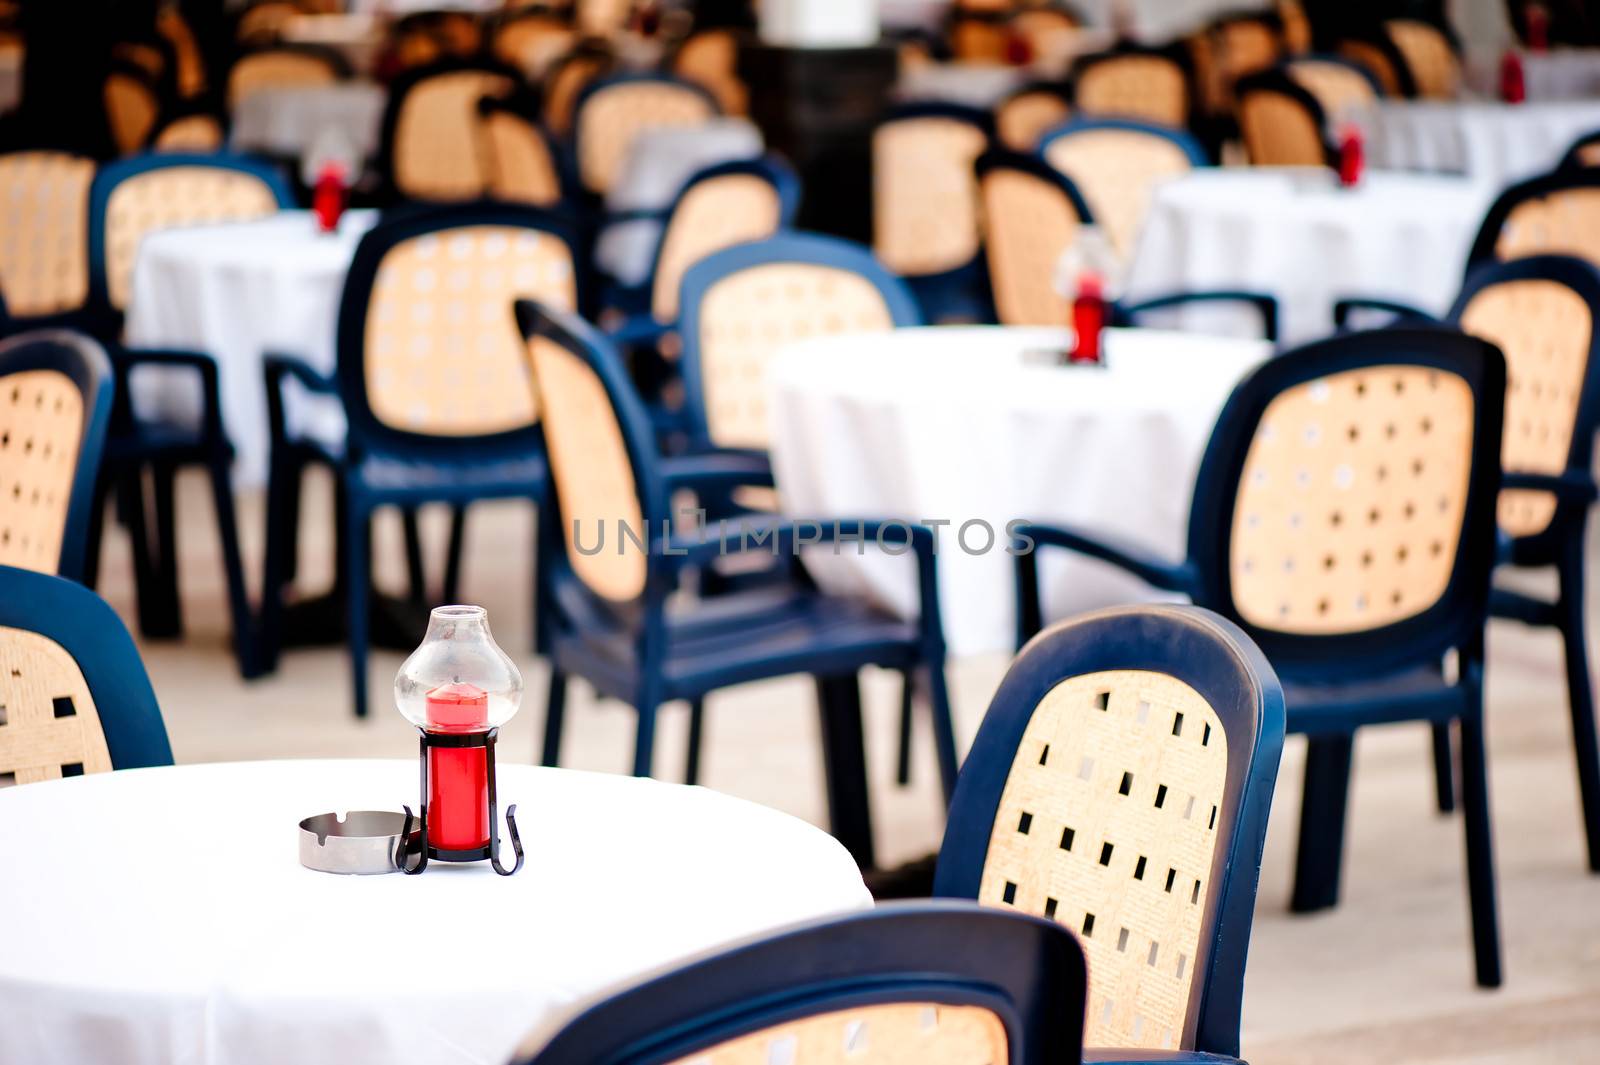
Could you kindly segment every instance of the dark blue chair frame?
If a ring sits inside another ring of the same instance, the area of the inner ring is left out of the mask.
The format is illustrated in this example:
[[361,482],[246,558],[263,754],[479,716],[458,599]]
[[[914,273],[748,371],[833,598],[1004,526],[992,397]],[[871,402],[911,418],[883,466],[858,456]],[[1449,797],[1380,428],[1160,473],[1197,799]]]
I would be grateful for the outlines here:
[[[1395,72],[1400,95],[1406,98],[1415,98],[1418,94],[1415,76],[1404,54],[1394,43],[1383,24],[1390,19],[1380,19],[1377,23],[1346,34],[1345,39],[1359,41],[1376,48],[1383,54]],[[1461,41],[1448,22],[1417,16],[1411,16],[1397,10],[1392,18],[1412,18],[1416,21],[1424,22],[1440,32],[1460,61],[1462,54]]]
[[1557,169],[1562,171],[1591,169],[1594,165],[1584,161],[1583,154],[1585,150],[1600,144],[1600,129],[1579,137],[1571,144],[1558,165]]
[[[1506,378],[1505,361],[1498,349],[1476,338],[1435,328],[1377,330],[1332,337],[1286,353],[1264,364],[1238,385],[1219,417],[1198,475],[1190,511],[1187,558],[1174,564],[1133,546],[1068,527],[1026,524],[1017,529],[1018,544],[1065,548],[1125,570],[1159,589],[1184,594],[1236,624],[1261,648],[1285,684],[1289,731],[1310,737],[1292,909],[1302,913],[1331,906],[1337,901],[1353,736],[1359,726],[1414,720],[1458,725],[1463,774],[1468,876],[1478,984],[1498,987],[1501,977],[1483,731],[1483,648],[1489,601],[1489,579],[1496,551],[1495,508],[1500,485],[1499,456]],[[1471,470],[1456,564],[1445,589],[1433,606],[1403,621],[1357,633],[1312,636],[1279,632],[1252,625],[1240,617],[1232,599],[1229,560],[1234,505],[1247,452],[1266,406],[1290,387],[1341,372],[1377,365],[1436,367],[1462,377],[1472,389],[1476,414]],[[1041,616],[1036,550],[1017,558],[1019,643],[1040,630]],[[1450,650],[1457,654],[1457,678],[1446,682],[1438,665]]]
[[379,145],[374,160],[374,168],[380,179],[381,187],[378,194],[381,201],[387,203],[403,202],[408,199],[394,184],[394,145],[399,119],[409,92],[423,82],[435,76],[467,71],[475,71],[503,76],[510,79],[513,89],[524,84],[523,74],[514,67],[486,57],[447,57],[405,71],[391,82],[381,123]]
[[77,387],[83,399],[83,422],[56,574],[74,581],[83,581],[103,452],[110,421],[115,389],[111,361],[99,344],[86,336],[61,330],[39,330],[17,335],[0,344],[0,381],[12,374],[37,370],[52,370],[66,375]]
[[68,579],[0,565],[0,625],[32,632],[56,642],[74,659],[94,700],[114,770],[173,765],[173,758],[161,712],[142,661],[128,631],[111,607],[91,590]]
[[[944,665],[933,534],[926,527],[894,521],[835,519],[809,521],[758,514],[727,523],[717,536],[669,539],[670,500],[675,491],[715,492],[772,482],[722,455],[659,457],[649,418],[609,340],[580,319],[523,300],[516,308],[524,334],[555,342],[594,371],[611,401],[631,464],[648,546],[647,581],[637,601],[620,604],[597,597],[571,569],[558,499],[552,491],[540,505],[538,631],[552,667],[542,755],[544,765],[558,765],[567,676],[585,677],[599,694],[625,701],[639,713],[633,773],[650,775],[657,713],[661,703],[682,699],[690,703],[689,777],[697,775],[705,694],[735,684],[797,673],[812,673],[818,686],[832,830],[865,869],[874,865],[857,671],[869,664],[908,674],[922,670],[932,700],[936,747],[947,798],[954,790],[957,766]],[[916,557],[920,601],[919,621],[903,623],[865,607],[839,619],[827,647],[801,643],[785,628],[763,645],[756,625],[812,624],[819,607],[843,602],[814,592],[799,562],[800,544],[834,544],[855,534]],[[791,580],[764,582],[753,604],[728,608],[730,597],[715,599],[703,618],[674,618],[684,645],[674,646],[665,606],[689,570],[709,567],[726,555],[753,547],[791,566]]]
[[[253,158],[226,153],[145,153],[104,166],[92,182],[89,209],[89,293],[85,315],[90,327],[110,352],[117,384],[103,478],[104,490],[116,489],[119,513],[133,538],[140,630],[148,637],[177,636],[182,630],[177,567],[176,524],[173,512],[174,477],[181,466],[200,466],[208,472],[218,523],[233,632],[233,645],[242,675],[258,675],[252,619],[240,559],[231,473],[233,450],[222,421],[217,362],[209,353],[168,349],[130,349],[121,343],[122,314],[110,300],[106,262],[106,220],[110,196],[123,181],[162,169],[192,167],[235,171],[259,179],[270,191],[281,210],[296,206],[290,188],[279,169]],[[198,378],[202,406],[199,430],[141,422],[132,409],[130,379],[141,367],[160,365],[187,369]],[[155,528],[154,558],[145,524],[140,470],[147,468],[153,473]],[[97,506],[91,536],[89,584],[98,562],[101,508]]]
[[1028,642],[1009,669],[986,712],[961,774],[938,860],[934,896],[977,899],[995,819],[1017,751],[1034,712],[1049,690],[1068,678],[1109,670],[1146,670],[1174,676],[1196,690],[1218,714],[1227,740],[1228,771],[1218,824],[1225,836],[1219,840],[1209,882],[1222,886],[1208,896],[1182,1046],[1207,1054],[1238,1055],[1243,981],[1261,859],[1285,731],[1285,698],[1274,671],[1255,644],[1235,625],[1206,609],[1184,606],[1142,606],[1105,609],[1055,624]]
[[1068,930],[1041,919],[949,901],[888,904],[866,912],[807,923],[727,949],[625,990],[581,1012],[542,1048],[515,1059],[515,1065],[653,1065],[689,1059],[728,1040],[825,1013],[899,1003],[978,1007],[993,1012],[1004,1024],[1009,1056],[993,1065],[1060,1065],[1081,1060],[1087,966],[1081,946]]
[[[584,262],[568,225],[558,215],[528,207],[493,202],[402,211],[368,232],[359,243],[345,279],[336,332],[337,367],[330,379],[294,357],[273,354],[264,361],[273,442],[268,502],[269,538],[263,590],[262,653],[266,666],[275,665],[284,632],[283,586],[294,576],[301,482],[305,468],[318,463],[333,470],[338,486],[340,561],[334,595],[342,598],[353,677],[354,710],[358,718],[367,714],[367,657],[371,631],[370,517],[378,507],[399,506],[405,518],[412,600],[424,599],[420,544],[415,523],[415,508],[427,503],[448,503],[454,508],[443,599],[454,601],[468,504],[495,498],[522,498],[537,503],[545,495],[546,471],[541,432],[534,426],[482,436],[433,436],[402,431],[380,421],[368,406],[365,375],[365,331],[374,280],[385,255],[398,243],[430,233],[466,226],[520,226],[563,241],[572,253],[576,292],[585,289]],[[330,450],[316,441],[289,438],[284,415],[283,384],[290,379],[311,392],[340,397],[349,424],[343,450]]]
[[[698,83],[663,71],[642,71],[635,70],[608,73],[590,81],[579,91],[573,103],[571,139],[575,159],[582,160],[582,112],[588,101],[597,94],[620,85],[656,83],[685,89],[703,98],[709,106],[712,115],[721,115],[721,107],[713,93]],[[591,190],[584,188],[584,195],[595,210],[600,208],[600,198]]]
[[[934,274],[902,276],[920,305],[923,320],[932,323],[944,317],[967,317],[980,322],[993,320],[993,308],[989,296],[987,268],[980,239],[972,259],[949,270]],[[982,134],[988,147],[992,147],[995,140],[995,119],[991,111],[948,102],[927,101],[901,104],[890,109],[879,121],[878,128],[895,122],[937,118],[963,123]]]
[[[545,124],[540,114],[538,97],[531,90],[520,88],[506,96],[485,96],[478,101],[478,114],[486,116],[499,112],[513,115],[532,126],[542,140],[554,166],[560,189],[559,202],[544,209],[571,214],[574,226],[580,222],[576,207],[580,201],[580,190],[573,160],[568,145],[556,136]],[[527,9],[517,9],[516,14],[527,14]]]

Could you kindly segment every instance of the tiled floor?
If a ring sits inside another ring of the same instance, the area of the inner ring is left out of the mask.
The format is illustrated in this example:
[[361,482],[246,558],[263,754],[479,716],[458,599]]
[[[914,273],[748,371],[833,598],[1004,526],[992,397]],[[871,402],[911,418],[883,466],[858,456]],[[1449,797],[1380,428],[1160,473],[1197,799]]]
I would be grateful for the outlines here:
[[[1585,873],[1559,647],[1554,638],[1497,622],[1490,634],[1489,729],[1493,808],[1508,981],[1499,992],[1478,992],[1471,982],[1460,822],[1434,813],[1427,731],[1407,725],[1362,735],[1358,747],[1343,904],[1333,912],[1304,919],[1286,913],[1303,745],[1291,739],[1283,764],[1264,866],[1246,989],[1243,1049],[1256,1065],[1323,1062],[1450,1063],[1600,1061],[1600,877]],[[229,656],[210,505],[198,482],[187,482],[180,497],[188,637],[143,648],[180,762],[302,756],[411,757],[414,737],[387,699],[388,683],[402,656],[378,652],[373,660],[373,717],[360,723],[349,714],[347,662],[338,650],[291,652],[275,675],[248,685],[238,679]],[[742,687],[709,701],[704,784],[820,822],[824,811],[811,686],[802,679]],[[502,741],[502,757],[531,760],[542,715],[545,669],[529,652],[532,514],[506,503],[474,512],[463,597],[488,606],[498,638],[524,671],[529,699]],[[929,733],[920,720],[914,785],[901,791],[893,783],[896,679],[872,675],[866,685],[871,769],[880,860],[895,862],[928,854],[937,847],[942,829]],[[568,698],[567,764],[620,773],[631,761],[632,712],[596,699],[578,683]],[[951,673],[960,737],[968,741],[1007,662],[997,657],[953,663]],[[124,539],[112,536],[102,589],[126,618],[133,615]],[[658,749],[658,775],[681,775],[686,714],[668,710]],[[248,565],[254,578],[260,558],[261,499],[248,493],[240,499]],[[376,550],[391,577],[399,571],[399,526],[385,522],[380,526]],[[325,580],[331,568],[328,542],[308,535],[306,577]],[[307,511],[308,528],[328,528],[324,492]],[[443,541],[438,514],[424,524],[435,548]]]

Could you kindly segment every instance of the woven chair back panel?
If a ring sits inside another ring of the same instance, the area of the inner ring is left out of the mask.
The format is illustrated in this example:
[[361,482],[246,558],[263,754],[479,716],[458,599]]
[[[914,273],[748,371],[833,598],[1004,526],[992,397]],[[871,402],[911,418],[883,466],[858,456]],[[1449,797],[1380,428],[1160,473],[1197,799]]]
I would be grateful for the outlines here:
[[[1508,380],[1501,467],[1510,472],[1557,474],[1566,468],[1586,373],[1594,325],[1586,301],[1566,286],[1545,279],[1504,282],[1479,292],[1461,315],[1461,328],[1498,346],[1506,356]],[[1554,514],[1557,500],[1550,493],[1507,489],[1499,497],[1498,516],[1501,529],[1514,536],[1529,536],[1545,530]]]
[[1096,62],[1084,71],[1077,84],[1075,100],[1080,113],[1086,116],[1135,118],[1180,128],[1187,123],[1189,101],[1183,68],[1171,60],[1155,56],[1127,56]]
[[956,21],[949,30],[950,46],[955,59],[962,62],[981,64],[999,64],[1007,61],[1011,38],[1009,30],[1003,25],[983,19],[963,18]]
[[948,118],[926,117],[887,122],[876,131],[873,141],[874,219],[874,247],[880,259],[892,270],[903,275],[936,274],[961,267],[978,255],[979,240],[974,165],[986,146],[987,136],[971,124]]
[[51,574],[58,571],[85,416],[82,394],[71,379],[57,370],[37,369],[0,376],[0,564]]
[[1031,152],[1036,149],[1041,136],[1049,129],[1067,120],[1070,115],[1070,109],[1063,97],[1051,92],[1025,92],[1012,97],[1000,104],[995,114],[997,134],[1002,144],[1016,151]]
[[1509,213],[1496,242],[1496,256],[1504,261],[1540,254],[1567,254],[1582,258],[1600,268],[1600,188],[1571,187],[1519,202]]
[[1315,60],[1298,60],[1287,66],[1288,77],[1316,100],[1330,120],[1338,121],[1351,114],[1376,103],[1377,95],[1371,82],[1359,72],[1338,63]]
[[1377,81],[1385,96],[1400,96],[1399,76],[1389,58],[1382,49],[1368,42],[1356,40],[1349,40],[1341,43],[1338,48],[1339,54],[1369,71]]
[[104,82],[103,97],[108,122],[114,145],[122,156],[138,151],[150,136],[159,115],[159,102],[153,91],[140,78],[120,72],[112,72]]
[[579,32],[585,37],[609,39],[617,35],[625,28],[634,8],[634,0],[575,0],[574,21]]
[[893,313],[872,281],[845,269],[798,262],[777,262],[748,268],[722,278],[705,293],[700,313],[699,351],[709,436],[717,446],[766,449],[770,443],[767,372],[774,354],[787,343],[813,337],[893,329]]
[[633,470],[617,415],[601,379],[579,357],[547,338],[533,337],[528,346],[540,405],[550,468],[561,510],[568,560],[575,573],[592,592],[611,601],[630,602],[644,592],[648,561],[646,551],[627,537],[626,529],[643,542],[648,540]]
[[440,74],[418,83],[405,95],[395,127],[392,159],[394,183],[405,196],[449,202],[475,199],[483,195],[487,184],[487,163],[482,154],[478,101],[486,96],[502,96],[513,90],[511,79],[498,74],[469,70]]
[[1003,1022],[991,1011],[978,1007],[914,1003],[891,1003],[827,1012],[769,1027],[676,1060],[672,1065],[921,1065],[1003,1065],[1011,1060]]
[[1082,28],[1071,15],[1057,9],[1042,8],[1033,10],[1020,10],[1012,18],[1010,24],[1012,31],[1026,43],[1031,62],[1065,67],[1079,48],[1079,40]]
[[493,45],[496,56],[503,62],[520,70],[529,78],[537,78],[556,60],[570,49],[576,40],[575,33],[556,17],[528,17],[514,20],[495,33]]
[[1583,167],[1600,167],[1600,141],[1583,145],[1578,149],[1577,158]]
[[479,436],[529,427],[537,415],[528,381],[526,353],[512,307],[518,299],[533,299],[569,312],[577,309],[574,270],[567,244],[551,235],[517,226],[480,225],[429,233],[398,243],[383,256],[374,281],[365,326],[364,375],[369,406],[376,420],[399,431],[436,436]]
[[1407,19],[1396,19],[1385,22],[1385,30],[1411,72],[1419,96],[1434,99],[1448,99],[1456,96],[1460,88],[1461,74],[1460,64],[1446,37],[1435,27],[1424,22]]
[[204,153],[219,151],[223,148],[224,136],[221,126],[212,115],[196,114],[177,119],[163,128],[154,141],[152,147],[156,151]]
[[113,768],[98,712],[77,662],[65,648],[47,637],[26,630],[0,626],[0,787],[88,773],[106,772]]
[[597,193],[606,192],[618,175],[637,136],[650,129],[701,125],[714,117],[712,105],[700,92],[683,86],[661,82],[645,81],[620,83],[598,91],[587,99],[576,118],[579,174],[585,188]]
[[183,226],[255,220],[275,213],[280,209],[272,187],[256,175],[232,169],[199,165],[181,165],[148,170],[119,182],[109,194],[105,216],[105,262],[107,293],[113,308],[127,308],[139,242],[150,232]]
[[748,111],[748,89],[737,74],[738,40],[731,31],[707,30],[693,34],[685,41],[674,60],[674,74],[702,85],[714,94],[723,113],[729,115],[745,115]]
[[1240,478],[1230,544],[1230,569],[1235,609],[1247,622],[1262,629],[1295,634],[1337,634],[1373,630],[1422,613],[1440,600],[1454,569],[1470,477],[1475,414],[1471,389],[1460,376],[1429,368],[1395,365],[1347,371],[1289,389],[1272,400],[1257,427]]
[[330,84],[338,80],[337,71],[320,56],[289,50],[263,52],[243,57],[233,67],[228,79],[227,100],[230,109],[236,108],[241,100],[252,93],[264,89],[284,87],[310,87]]
[[534,126],[519,116],[504,112],[495,112],[483,118],[481,128],[485,141],[485,153],[489,161],[489,191],[494,199],[549,208],[559,204],[562,193],[557,165],[544,138]]
[[1064,679],[1043,697],[1029,720],[1002,793],[980,881],[979,903],[1012,908],[1058,921],[1077,932],[1089,961],[1090,983],[1085,1043],[1096,1046],[1177,1049],[1183,1039],[1212,881],[1227,774],[1227,740],[1214,709],[1193,688],[1166,673],[1118,669]]
[[552,71],[544,90],[544,121],[553,133],[564,137],[571,131],[574,111],[578,95],[587,84],[601,75],[607,67],[607,61],[597,56],[582,56],[563,63]]
[[1117,253],[1125,258],[1131,255],[1157,183],[1189,172],[1193,165],[1181,148],[1164,138],[1138,131],[1109,129],[1087,131],[1057,138],[1046,150],[1047,161],[1077,184],[1093,217]]
[[1300,0],[1278,0],[1275,7],[1282,25],[1283,37],[1286,49],[1290,54],[1303,55],[1310,51],[1313,44],[1313,35],[1310,21]]
[[655,318],[663,324],[674,322],[678,316],[679,290],[684,272],[692,265],[715,251],[738,244],[767,238],[777,233],[781,218],[781,206],[776,189],[768,182],[752,174],[729,174],[697,182],[678,202],[664,236],[654,280],[652,307]]
[[1312,113],[1291,96],[1267,90],[1258,90],[1243,94],[1239,102],[1239,123],[1250,161],[1255,165],[1278,166],[1323,166],[1326,162],[1322,130]]
[[4,205],[3,223],[0,227],[0,285],[9,313],[18,316],[46,315],[80,308],[87,298],[88,282],[87,223],[89,191],[94,172],[92,161],[60,153],[39,151],[0,154],[0,196]]
[[1068,320],[1068,301],[1056,289],[1054,282],[1059,257],[1077,238],[1081,223],[1072,204],[1058,188],[1025,172],[998,169],[983,177],[981,187],[986,229],[986,254],[998,319],[1004,325],[1063,326]]

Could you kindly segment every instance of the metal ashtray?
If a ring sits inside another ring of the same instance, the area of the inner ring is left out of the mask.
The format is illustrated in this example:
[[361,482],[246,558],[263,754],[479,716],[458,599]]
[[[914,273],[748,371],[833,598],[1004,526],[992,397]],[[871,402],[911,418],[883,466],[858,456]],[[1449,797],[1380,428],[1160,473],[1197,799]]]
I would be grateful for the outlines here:
[[336,813],[326,813],[306,818],[299,823],[299,855],[301,864],[313,870],[342,874],[379,874],[397,871],[396,856],[407,819],[403,813],[383,811],[350,811],[341,819]]

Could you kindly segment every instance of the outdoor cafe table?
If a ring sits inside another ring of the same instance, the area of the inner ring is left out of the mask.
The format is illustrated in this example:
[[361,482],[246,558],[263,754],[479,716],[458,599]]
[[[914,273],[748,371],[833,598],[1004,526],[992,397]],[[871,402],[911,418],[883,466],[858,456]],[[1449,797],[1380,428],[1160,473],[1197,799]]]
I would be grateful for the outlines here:
[[[770,372],[772,458],[781,509],[801,518],[875,518],[950,523],[940,529],[937,563],[944,635],[953,656],[1014,649],[1014,558],[1006,552],[1006,525],[1015,519],[1066,522],[1136,541],[1175,560],[1182,558],[1192,484],[1213,423],[1236,382],[1271,353],[1264,342],[1135,329],[1107,331],[1105,367],[1063,367],[1038,360],[1071,344],[1067,330],[990,327],[937,327],[804,340],[781,350]],[[912,561],[848,543],[838,553],[811,548],[805,562],[820,583],[834,590],[864,592],[902,615],[914,615],[917,599]],[[1100,605],[1153,598],[1149,588],[1105,566],[1053,549],[1041,556],[1045,613],[1052,619]]]
[[61,779],[0,790],[0,914],[0,1061],[45,1065],[143,1065],[147,1063],[388,1065],[505,1062],[526,1033],[587,997],[723,943],[873,902],[844,847],[820,830],[777,811],[711,791],[640,779],[500,763],[499,800],[515,804],[527,864],[513,877],[499,877],[486,865],[431,865],[420,875],[338,876],[298,865],[298,821],[328,811],[417,807],[418,766],[412,760],[233,762],[135,770]]
[[1385,101],[1350,116],[1364,129],[1368,164],[1381,169],[1444,172],[1465,175],[1497,189],[1554,168],[1576,138],[1600,128],[1600,99],[1530,101],[1513,105],[1497,101],[1411,100]]

